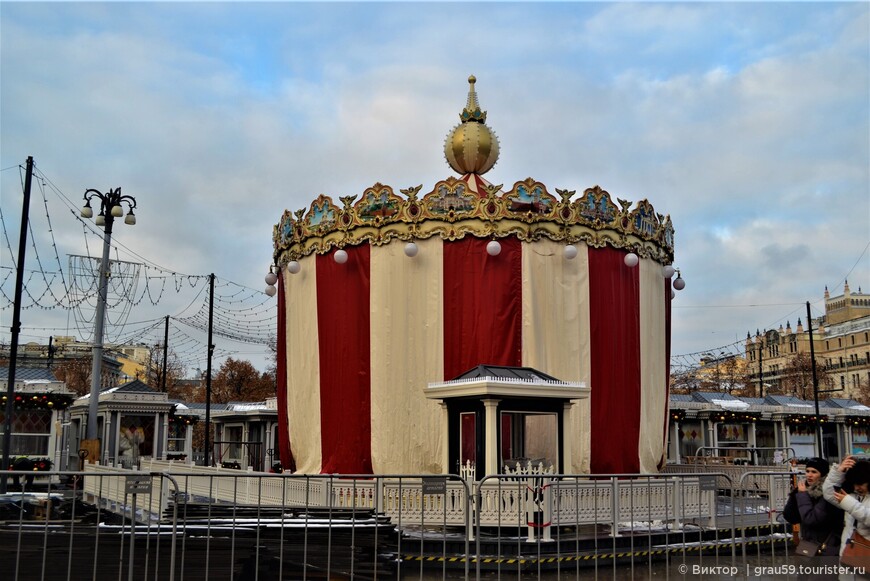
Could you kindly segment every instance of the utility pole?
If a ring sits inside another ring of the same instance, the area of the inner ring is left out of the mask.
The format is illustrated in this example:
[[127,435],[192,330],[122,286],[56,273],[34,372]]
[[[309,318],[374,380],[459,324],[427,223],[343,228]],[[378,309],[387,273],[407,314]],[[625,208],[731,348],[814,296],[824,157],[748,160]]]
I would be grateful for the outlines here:
[[5,475],[10,466],[10,462],[12,422],[14,411],[14,389],[17,366],[17,352],[21,325],[20,316],[27,237],[27,227],[29,220],[29,211],[33,166],[33,159],[30,155],[26,161],[26,170],[19,244],[19,248],[13,306],[13,321],[11,329],[10,356],[7,384],[7,399],[5,409],[2,470],[3,476],[0,480],[0,493],[6,494],[7,489],[7,479]]
[[166,387],[167,361],[168,346],[169,326],[169,318],[168,314],[165,318],[164,348],[163,351],[163,363],[162,382],[161,391],[166,393],[167,389]]
[[210,421],[211,391],[212,359],[215,346],[212,344],[213,336],[213,316],[214,294],[214,284],[215,276],[212,272],[209,277],[209,305],[208,328],[208,352],[206,376],[206,405],[204,465],[210,467],[210,429],[211,425]]
[[813,394],[814,398],[816,423],[816,432],[819,457],[824,457],[822,445],[822,432],[820,416],[819,397],[817,374],[814,350],[813,332],[810,301],[806,301],[809,340],[811,361]]

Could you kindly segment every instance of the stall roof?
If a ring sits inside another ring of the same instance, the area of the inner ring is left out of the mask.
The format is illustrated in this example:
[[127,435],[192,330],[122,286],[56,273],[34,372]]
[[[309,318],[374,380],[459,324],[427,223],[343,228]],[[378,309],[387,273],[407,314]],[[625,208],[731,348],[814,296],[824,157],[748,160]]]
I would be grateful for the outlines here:
[[528,381],[560,382],[562,381],[547,374],[530,367],[516,367],[485,365],[479,365],[456,377],[454,380],[465,379],[485,378],[506,379],[518,379]]
[[[25,368],[17,367],[15,377],[16,382],[21,381],[40,381],[59,382],[53,371],[45,367],[35,368]],[[9,374],[8,366],[4,366],[0,368],[0,380],[8,380]]]
[[[773,411],[781,413],[800,413],[813,414],[815,410],[815,403],[811,400],[805,400],[791,395],[769,395],[763,398],[751,397],[738,397],[722,392],[694,392],[690,394],[670,394],[670,407],[678,409],[682,408],[701,409],[708,405],[713,409],[717,410],[721,408],[744,411]],[[841,398],[827,398],[819,401],[820,412],[823,407],[825,412],[837,415],[870,415],[870,408],[853,399]]]

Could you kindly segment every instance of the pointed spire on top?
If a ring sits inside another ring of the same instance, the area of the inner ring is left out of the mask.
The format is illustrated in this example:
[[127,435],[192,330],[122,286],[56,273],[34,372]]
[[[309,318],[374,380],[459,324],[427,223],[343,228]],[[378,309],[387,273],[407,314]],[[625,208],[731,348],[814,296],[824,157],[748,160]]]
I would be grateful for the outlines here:
[[848,280],[845,280],[844,287],[844,294],[845,296],[849,296],[850,294],[850,290],[848,282]]
[[824,297],[827,301],[830,297],[830,294],[827,285],[825,285],[824,296]]
[[468,97],[466,106],[460,114],[460,118],[462,122],[473,121],[483,123],[486,121],[486,112],[481,110],[475,89],[476,76],[472,75],[468,77],[469,87]]
[[461,175],[471,174],[482,175],[491,169],[497,161],[499,153],[499,145],[497,137],[486,123],[486,113],[480,109],[475,88],[476,78],[472,75],[468,77],[469,89],[467,104],[460,114],[461,123],[455,127],[449,132],[445,141],[445,158],[452,169]]
[[803,327],[802,323],[801,318],[798,318],[797,323],[797,327],[796,329],[797,333],[803,333]]

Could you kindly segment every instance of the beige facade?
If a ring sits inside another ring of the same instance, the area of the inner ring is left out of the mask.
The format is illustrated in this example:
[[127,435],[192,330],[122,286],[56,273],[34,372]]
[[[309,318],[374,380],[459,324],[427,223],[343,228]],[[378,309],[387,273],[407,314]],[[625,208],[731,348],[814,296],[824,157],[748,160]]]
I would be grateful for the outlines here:
[[[92,357],[93,343],[81,341],[71,336],[54,336],[51,344],[29,342],[19,347],[17,364],[21,367],[56,367],[68,360]],[[102,369],[102,387],[110,387],[118,385],[130,379],[145,377],[145,366],[151,349],[148,345],[131,344],[129,345],[105,345]],[[8,345],[0,349],[0,358],[9,358]]]
[[[812,321],[813,347],[817,369],[818,389],[822,391],[833,390],[836,397],[849,397],[862,401],[870,399],[870,295],[851,291],[847,281],[842,295],[833,297],[825,289],[825,316]],[[812,370],[809,364],[811,351],[809,330],[798,318],[797,327],[787,326],[746,337],[745,350],[750,383],[756,386],[756,395],[763,395],[771,391],[812,398]]]

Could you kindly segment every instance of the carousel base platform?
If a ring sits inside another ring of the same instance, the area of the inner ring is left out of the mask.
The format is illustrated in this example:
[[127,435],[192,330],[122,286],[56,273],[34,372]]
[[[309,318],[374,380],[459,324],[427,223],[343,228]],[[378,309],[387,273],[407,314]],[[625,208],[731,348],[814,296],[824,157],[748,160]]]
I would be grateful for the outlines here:
[[488,572],[509,570],[530,573],[570,569],[618,566],[688,558],[752,554],[785,553],[793,548],[792,540],[786,524],[704,530],[621,533],[618,537],[610,536],[606,530],[597,530],[593,527],[578,530],[568,529],[551,532],[552,540],[529,541],[526,536],[511,535],[503,531],[482,531],[479,540],[469,541],[467,554],[464,536],[458,533],[449,536],[424,532],[404,530],[402,545],[408,550],[398,552],[392,556],[405,567],[442,570],[477,569]]

